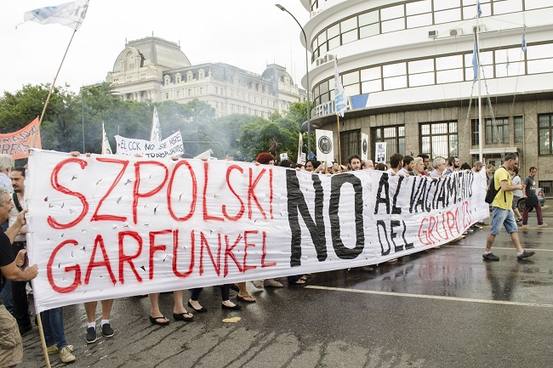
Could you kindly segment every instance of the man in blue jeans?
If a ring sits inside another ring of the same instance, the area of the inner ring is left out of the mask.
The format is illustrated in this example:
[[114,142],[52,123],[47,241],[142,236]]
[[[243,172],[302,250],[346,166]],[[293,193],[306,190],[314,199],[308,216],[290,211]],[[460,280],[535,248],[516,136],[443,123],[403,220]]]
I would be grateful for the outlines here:
[[486,249],[483,255],[483,261],[499,261],[500,259],[490,251],[492,247],[496,237],[500,230],[501,226],[504,226],[508,234],[510,234],[513,245],[517,251],[517,259],[522,260],[535,254],[535,252],[524,250],[520,243],[517,226],[512,209],[513,195],[513,191],[518,190],[524,190],[524,184],[514,185],[513,186],[509,172],[518,169],[518,156],[514,153],[506,153],[503,165],[495,171],[493,178],[493,184],[498,191],[492,203],[492,210],[491,231],[487,238]]

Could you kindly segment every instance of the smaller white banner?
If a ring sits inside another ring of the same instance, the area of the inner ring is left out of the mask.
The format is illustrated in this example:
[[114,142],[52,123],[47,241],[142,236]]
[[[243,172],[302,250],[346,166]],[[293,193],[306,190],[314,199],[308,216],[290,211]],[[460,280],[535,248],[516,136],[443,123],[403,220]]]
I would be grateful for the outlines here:
[[133,156],[137,155],[149,158],[163,158],[184,153],[182,137],[180,132],[174,132],[172,135],[158,143],[140,139],[135,139],[127,138],[117,135],[115,136],[117,148],[116,152],[120,155]]
[[334,152],[333,131],[316,129],[316,133],[317,155],[317,160],[324,162],[330,163],[334,161]]
[[378,163],[385,163],[386,161],[386,142],[377,142],[375,145],[375,162]]

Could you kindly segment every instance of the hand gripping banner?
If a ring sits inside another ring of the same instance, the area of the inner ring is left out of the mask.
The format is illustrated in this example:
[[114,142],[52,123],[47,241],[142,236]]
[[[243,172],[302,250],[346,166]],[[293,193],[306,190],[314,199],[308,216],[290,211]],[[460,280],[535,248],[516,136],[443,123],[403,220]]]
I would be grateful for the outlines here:
[[394,176],[378,171],[360,171],[327,176],[278,167],[231,161],[159,160],[124,156],[100,155],[73,157],[68,154],[36,150],[30,155],[26,194],[29,211],[28,242],[30,262],[39,264],[39,275],[32,283],[38,311],[82,302],[215,285],[356,267],[379,263],[440,245],[459,237],[471,225],[489,215],[484,201],[486,186],[485,176],[466,171],[440,179]]

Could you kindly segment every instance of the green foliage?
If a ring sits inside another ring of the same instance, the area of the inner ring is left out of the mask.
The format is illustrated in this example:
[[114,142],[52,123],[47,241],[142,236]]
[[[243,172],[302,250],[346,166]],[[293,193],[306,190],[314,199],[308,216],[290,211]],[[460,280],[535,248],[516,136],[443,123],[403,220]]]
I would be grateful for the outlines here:
[[[298,133],[303,122],[307,120],[308,106],[304,103],[292,104],[289,112],[283,116],[275,113],[268,119],[244,115],[233,115],[216,118],[214,108],[198,99],[185,104],[168,101],[156,104],[159,114],[162,137],[166,137],[178,130],[182,133],[186,156],[193,156],[212,148],[216,157],[223,158],[227,155],[232,156],[237,160],[253,160],[260,151],[271,151],[275,156],[286,151],[291,159],[296,156]],[[53,93],[41,127],[43,148],[66,152],[75,150],[83,152],[83,129],[85,144],[84,151],[98,153],[101,149],[101,128],[103,122],[112,147],[115,152],[115,134],[130,138],[149,139],[154,103],[126,101],[110,93],[110,85],[104,83],[82,88],[78,95],[65,88],[55,88]],[[5,133],[20,129],[40,114],[48,93],[49,85],[27,85],[14,94],[6,92],[0,99],[0,132]]]

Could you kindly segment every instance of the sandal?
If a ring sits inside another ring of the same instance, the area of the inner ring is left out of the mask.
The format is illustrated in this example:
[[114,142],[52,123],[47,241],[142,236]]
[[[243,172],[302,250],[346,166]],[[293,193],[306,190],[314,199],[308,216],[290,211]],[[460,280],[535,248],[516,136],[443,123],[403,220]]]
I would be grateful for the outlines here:
[[188,322],[192,321],[194,317],[192,313],[186,312],[182,312],[184,313],[173,313],[173,317],[175,321],[181,321]]
[[152,324],[162,326],[167,326],[170,322],[166,317],[162,315],[163,316],[155,317],[149,316],[149,319]]
[[195,312],[199,313],[203,313],[207,312],[207,309],[202,306],[200,309],[195,308],[189,300],[188,302],[188,306],[194,310]]
[[243,296],[239,294],[236,297],[237,300],[248,303],[255,303],[256,301],[255,297],[254,297],[251,295],[247,295]]

